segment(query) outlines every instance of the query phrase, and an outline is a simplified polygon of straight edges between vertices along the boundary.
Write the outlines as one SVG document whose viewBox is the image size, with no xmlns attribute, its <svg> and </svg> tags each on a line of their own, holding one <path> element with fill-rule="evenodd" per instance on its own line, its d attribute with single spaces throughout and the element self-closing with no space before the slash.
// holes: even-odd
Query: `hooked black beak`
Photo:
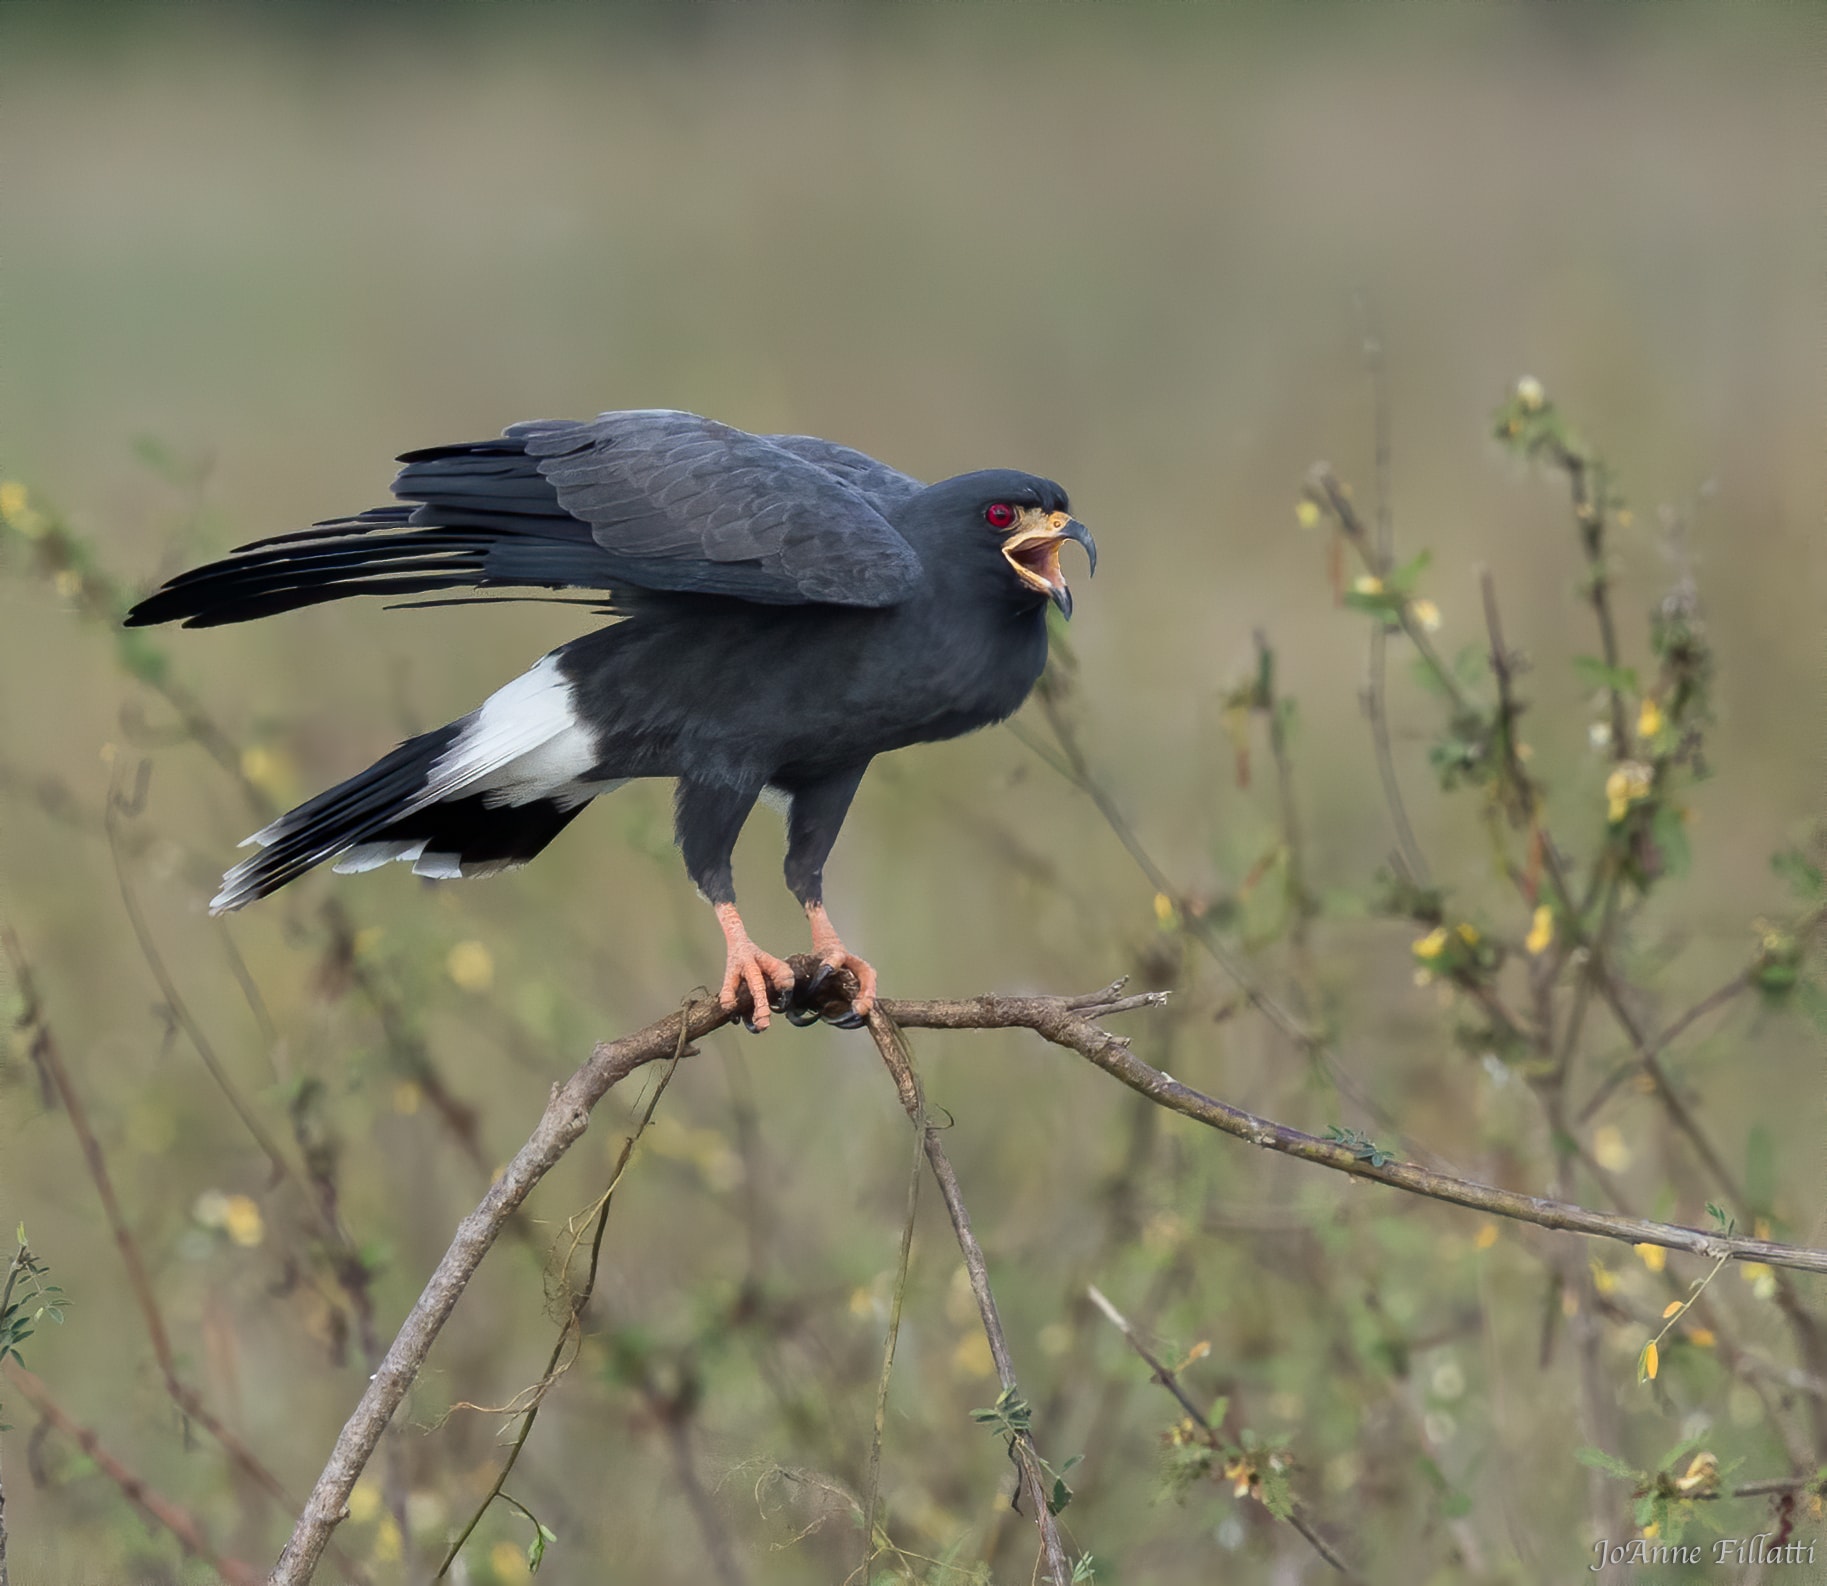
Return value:
<svg viewBox="0 0 1827 1586">
<path fill-rule="evenodd" d="M 1018 532 L 1004 545 L 1004 553 L 1025 581 L 1036 590 L 1044 593 L 1068 620 L 1072 616 L 1073 598 L 1059 567 L 1060 546 L 1067 540 L 1076 541 L 1086 550 L 1091 575 L 1095 575 L 1097 560 L 1096 545 L 1090 533 L 1082 523 L 1061 513 L 1053 513 L 1033 529 Z"/>
<path fill-rule="evenodd" d="M 1097 551 L 1094 539 L 1084 525 L 1076 519 L 1070 519 L 1058 532 L 1059 539 L 1075 541 L 1086 550 L 1089 565 L 1088 576 L 1095 576 L 1097 561 Z M 1063 619 L 1070 620 L 1073 610 L 1073 599 L 1070 588 L 1061 576 L 1050 592 L 1050 599 L 1060 612 Z M 1058 565 L 1056 552 L 1054 564 L 1056 570 Z"/>
</svg>

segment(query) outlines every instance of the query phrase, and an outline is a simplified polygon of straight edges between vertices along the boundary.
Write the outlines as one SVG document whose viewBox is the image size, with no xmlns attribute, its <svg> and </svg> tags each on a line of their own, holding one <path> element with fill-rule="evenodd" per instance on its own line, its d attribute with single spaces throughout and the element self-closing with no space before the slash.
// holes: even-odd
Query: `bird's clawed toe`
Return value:
<svg viewBox="0 0 1827 1586">
<path fill-rule="evenodd" d="M 865 1021 L 874 1004 L 877 985 L 877 973 L 869 963 L 840 946 L 822 954 L 820 968 L 812 979 L 811 988 L 815 989 L 835 974 L 845 971 L 854 979 L 857 989 L 851 1001 L 851 1013 L 855 1015 L 854 1023 L 839 1018 L 830 1021 L 842 1028 L 853 1028 Z"/>
<path fill-rule="evenodd" d="M 725 1008 L 735 1012 L 740 1006 L 743 991 L 747 991 L 749 1005 L 744 1021 L 752 1032 L 758 1033 L 768 1027 L 771 1009 L 784 1003 L 795 984 L 794 970 L 786 962 L 763 951 L 750 942 L 731 944 L 726 964 L 726 971 L 719 993 L 719 1002 Z"/>
</svg>

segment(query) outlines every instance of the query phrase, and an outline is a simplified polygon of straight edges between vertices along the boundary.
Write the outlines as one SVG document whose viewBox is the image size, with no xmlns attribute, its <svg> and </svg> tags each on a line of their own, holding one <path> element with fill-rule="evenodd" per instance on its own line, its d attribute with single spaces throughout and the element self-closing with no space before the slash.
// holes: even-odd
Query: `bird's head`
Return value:
<svg viewBox="0 0 1827 1586">
<path fill-rule="evenodd" d="M 1070 515 L 1066 492 L 1046 478 L 1010 470 L 987 470 L 950 478 L 924 492 L 929 521 L 944 525 L 946 542 L 940 552 L 963 560 L 977 578 L 1006 593 L 1018 604 L 1037 605 L 1049 599 L 1069 618 L 1074 604 L 1059 562 L 1062 548 L 1068 539 L 1085 547 L 1091 573 L 1096 573 L 1097 546 L 1085 526 Z"/>
</svg>

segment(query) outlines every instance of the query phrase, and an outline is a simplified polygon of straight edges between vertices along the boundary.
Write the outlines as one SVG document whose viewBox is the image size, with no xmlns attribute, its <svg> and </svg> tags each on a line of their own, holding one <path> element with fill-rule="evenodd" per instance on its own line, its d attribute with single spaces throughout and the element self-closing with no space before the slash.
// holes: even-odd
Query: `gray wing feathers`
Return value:
<svg viewBox="0 0 1827 1586">
<path fill-rule="evenodd" d="M 843 447 L 840 469 L 801 446 L 787 446 L 684 412 L 608 413 L 586 423 L 539 422 L 508 429 L 556 492 L 562 509 L 589 524 L 596 540 L 632 583 L 658 589 L 720 594 L 769 603 L 819 602 L 866 606 L 892 605 L 910 594 L 921 574 L 917 556 L 882 516 L 906 497 L 891 488 L 900 476 Z M 859 487 L 871 481 L 871 467 L 878 476 L 879 493 Z"/>
</svg>

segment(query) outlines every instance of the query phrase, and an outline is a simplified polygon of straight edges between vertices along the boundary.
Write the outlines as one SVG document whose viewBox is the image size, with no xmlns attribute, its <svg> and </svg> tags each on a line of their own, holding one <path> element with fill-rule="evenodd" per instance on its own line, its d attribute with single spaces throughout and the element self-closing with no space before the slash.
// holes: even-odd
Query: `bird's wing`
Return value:
<svg viewBox="0 0 1827 1586">
<path fill-rule="evenodd" d="M 863 454 L 810 437 L 754 436 L 685 412 L 608 413 L 588 422 L 542 421 L 512 426 L 500 439 L 407 452 L 392 488 L 400 503 L 242 546 L 229 558 L 182 574 L 134 608 L 126 620 L 132 627 L 177 620 L 194 627 L 238 622 L 356 594 L 417 595 L 458 588 L 635 589 L 713 594 L 772 604 L 892 605 L 910 594 L 920 575 L 918 558 L 885 517 L 921 486 Z"/>
<path fill-rule="evenodd" d="M 587 524 L 620 580 L 647 589 L 716 594 L 765 603 L 887 606 L 910 595 L 920 576 L 919 558 L 883 515 L 919 486 L 857 452 L 800 437 L 762 438 L 683 411 L 606 413 L 585 423 L 543 422 L 513 426 L 506 434 L 521 442 L 567 513 Z"/>
<path fill-rule="evenodd" d="M 771 444 L 793 454 L 854 488 L 885 518 L 926 487 L 924 483 L 884 464 L 863 452 L 815 436 L 799 435 L 768 435 L 761 438 Z"/>
</svg>

